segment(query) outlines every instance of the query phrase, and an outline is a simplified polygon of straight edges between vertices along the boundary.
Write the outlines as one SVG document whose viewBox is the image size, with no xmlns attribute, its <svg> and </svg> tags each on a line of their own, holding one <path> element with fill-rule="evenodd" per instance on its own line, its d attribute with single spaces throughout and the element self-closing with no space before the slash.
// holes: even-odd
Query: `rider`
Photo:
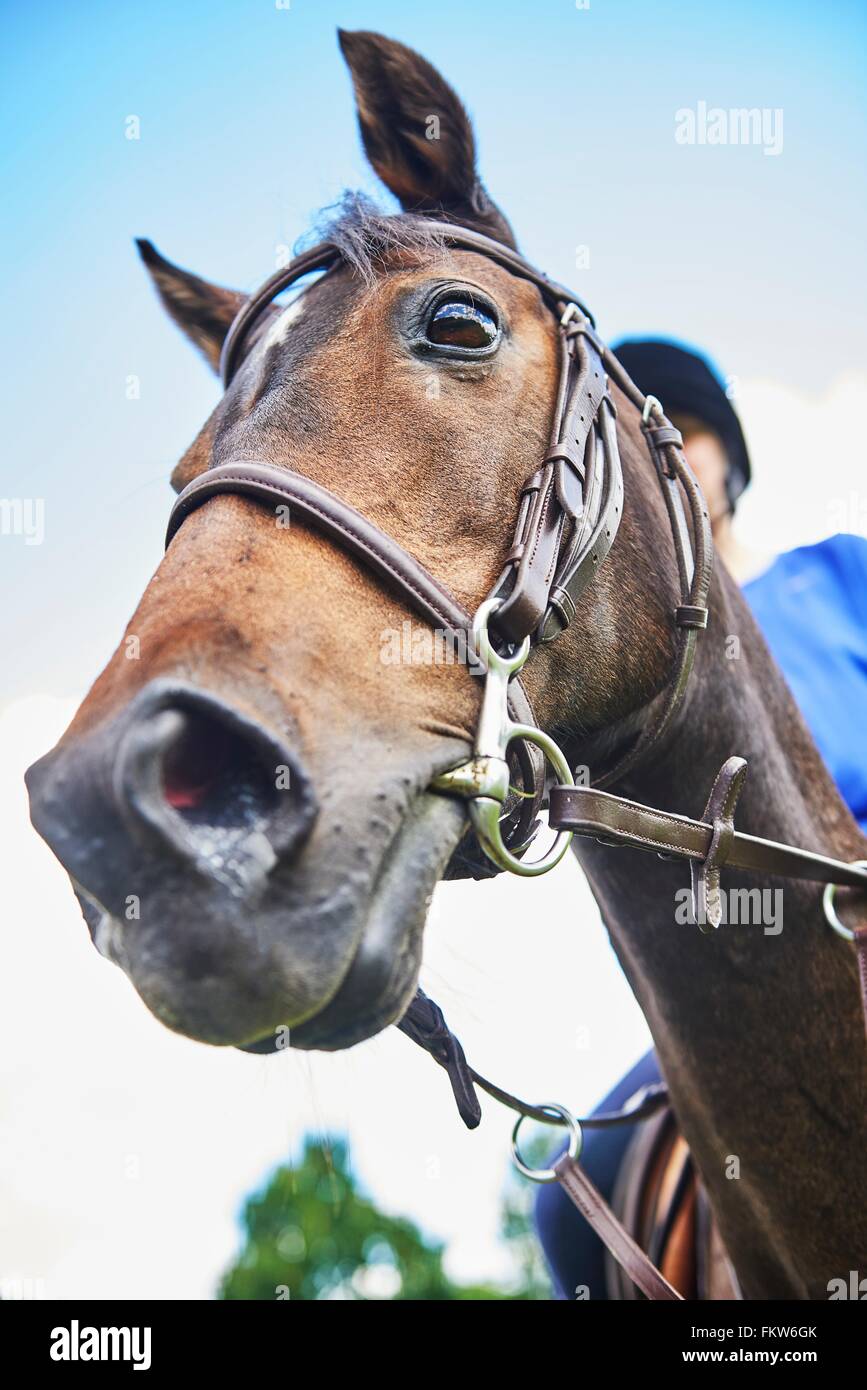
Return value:
<svg viewBox="0 0 867 1390">
<path fill-rule="evenodd" d="M 716 553 L 738 580 L 771 651 L 786 676 L 803 715 L 843 797 L 863 829 L 867 831 L 867 619 L 867 539 L 843 533 L 772 557 L 747 550 L 734 533 L 735 504 L 752 476 L 741 424 L 721 381 L 703 356 L 664 340 L 625 340 L 613 350 L 643 393 L 656 396 L 683 437 L 685 455 L 702 488 L 709 507 Z M 602 1244 L 557 1183 L 540 1188 L 536 1203 L 536 1225 L 558 1297 L 574 1299 L 577 1286 L 586 1286 L 591 1298 L 606 1297 Z M 609 1201 L 625 1151 L 634 1135 L 635 1125 L 586 1131 L 581 1163 Z M 640 1089 L 661 1079 L 656 1056 L 650 1051 L 598 1106 L 599 1111 L 619 1110 Z"/>
</svg>

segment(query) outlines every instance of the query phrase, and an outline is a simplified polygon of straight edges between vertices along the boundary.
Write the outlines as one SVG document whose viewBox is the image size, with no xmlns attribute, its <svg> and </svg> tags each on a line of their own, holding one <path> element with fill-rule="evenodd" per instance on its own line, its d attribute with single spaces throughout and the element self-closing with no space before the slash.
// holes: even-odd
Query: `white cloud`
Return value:
<svg viewBox="0 0 867 1390">
<path fill-rule="evenodd" d="M 867 470 L 859 425 L 867 410 L 867 376 L 850 371 L 837 379 L 822 396 L 807 396 L 770 379 L 747 380 L 737 386 L 735 405 L 741 414 L 752 457 L 753 483 L 738 509 L 739 530 L 745 542 L 761 550 L 779 551 L 818 541 L 842 529 L 867 536 Z"/>
</svg>

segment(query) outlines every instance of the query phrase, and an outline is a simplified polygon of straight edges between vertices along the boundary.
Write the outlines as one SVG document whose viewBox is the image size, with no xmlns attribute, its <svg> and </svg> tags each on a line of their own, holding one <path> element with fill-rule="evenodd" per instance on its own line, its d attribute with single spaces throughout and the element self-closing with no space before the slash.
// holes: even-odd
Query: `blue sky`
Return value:
<svg viewBox="0 0 867 1390">
<path fill-rule="evenodd" d="M 282 11 L 270 0 L 188 0 L 184 5 L 80 2 L 62 7 L 5 5 L 5 71 L 0 98 L 5 202 L 3 316 L 10 351 L 3 373 L 5 443 L 0 494 L 46 498 L 46 541 L 38 548 L 4 537 L 0 565 L 17 598 L 6 616 L 14 656 L 3 690 L 80 690 L 107 658 L 159 554 L 171 469 L 216 400 L 217 387 L 206 368 L 162 316 L 131 246 L 134 235 L 149 235 L 168 256 L 215 280 L 249 289 L 272 268 L 277 244 L 294 242 L 345 186 L 378 190 L 359 149 L 348 76 L 334 40 L 336 26 L 374 28 L 414 45 L 439 66 L 465 100 L 476 123 L 483 175 L 534 261 L 586 294 L 607 337 L 651 330 L 706 344 L 728 373 L 772 376 L 793 387 L 824 386 L 843 365 L 865 366 L 863 244 L 867 134 L 863 109 L 867 12 L 853 0 L 822 7 L 796 0 L 716 5 L 597 0 L 581 11 L 571 1 L 441 0 L 435 5 L 294 0 Z M 674 142 L 674 111 L 700 102 L 784 109 L 784 148 L 777 158 L 750 147 L 683 147 Z M 141 140 L 124 139 L 124 120 L 131 113 L 141 118 Z M 126 376 L 141 379 L 141 400 L 125 400 Z M 590 268 L 575 268 L 577 246 L 589 246 Z"/>
</svg>

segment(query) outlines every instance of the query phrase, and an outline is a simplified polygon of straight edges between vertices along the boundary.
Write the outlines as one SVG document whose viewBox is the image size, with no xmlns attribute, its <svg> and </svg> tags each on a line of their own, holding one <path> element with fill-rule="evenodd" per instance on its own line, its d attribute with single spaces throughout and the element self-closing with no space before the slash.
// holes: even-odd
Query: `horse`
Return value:
<svg viewBox="0 0 867 1390">
<path fill-rule="evenodd" d="M 543 279 L 521 271 L 515 233 L 478 178 L 474 134 L 462 102 L 422 56 L 382 35 L 340 32 L 367 158 L 402 212 L 386 215 L 351 199 L 331 218 L 326 272 L 285 307 L 263 300 L 240 345 L 236 332 L 228 388 L 171 475 L 184 496 L 223 469 L 307 479 L 305 506 L 265 506 L 237 485 L 208 493 L 178 527 L 113 656 L 57 745 L 27 772 L 33 822 L 69 875 L 98 950 L 124 970 L 148 1007 L 166 1026 L 201 1043 L 255 1049 L 286 1029 L 295 1048 L 334 1050 L 353 1045 L 403 1018 L 416 991 L 426 913 L 441 878 L 483 876 L 499 865 L 481 851 L 468 825 L 467 795 L 449 795 L 449 778 L 472 758 L 483 693 L 470 661 L 382 660 L 385 635 L 403 632 L 418 591 L 320 524 L 323 496 L 395 539 L 421 573 L 439 577 L 463 611 L 474 613 L 508 566 L 511 526 L 530 471 L 551 446 L 564 328 L 553 315 Z M 867 1263 L 862 1155 L 867 1141 L 867 1047 L 853 982 L 856 954 L 822 926 L 821 888 L 794 879 L 785 888 L 785 930 L 775 934 L 734 924 L 708 933 L 675 924 L 682 864 L 625 850 L 606 835 L 573 840 L 617 954 L 651 1029 L 681 1134 L 697 1168 L 743 1294 L 750 1298 L 826 1298 L 829 1280 Z M 622 506 L 606 563 L 597 566 L 572 613 L 564 598 L 555 641 L 537 642 L 520 676 L 525 707 L 570 768 L 623 767 L 616 788 L 630 803 L 700 814 L 716 770 L 735 748 L 750 761 L 748 777 L 737 768 L 739 825 L 855 862 L 866 851 L 733 579 L 717 565 L 689 684 L 664 729 L 658 724 L 681 638 L 671 610 L 683 602 L 683 534 L 696 543 L 699 513 L 673 543 L 668 500 L 648 448 L 648 418 L 606 357 L 612 440 L 623 474 Z M 166 261 L 148 240 L 138 245 L 168 315 L 217 369 L 246 298 Z M 507 815 L 527 829 L 521 797 L 530 798 L 532 766 L 512 771 Z M 645 758 L 629 758 L 648 726 L 661 727 Z M 731 882 L 766 888 L 772 877 L 732 871 Z M 589 320 L 575 310 L 585 345 L 597 343 Z"/>
</svg>

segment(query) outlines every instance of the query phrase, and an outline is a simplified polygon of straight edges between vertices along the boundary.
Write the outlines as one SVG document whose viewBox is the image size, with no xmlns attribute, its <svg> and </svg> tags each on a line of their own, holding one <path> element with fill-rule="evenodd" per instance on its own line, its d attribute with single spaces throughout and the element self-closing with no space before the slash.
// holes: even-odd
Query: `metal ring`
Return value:
<svg viewBox="0 0 867 1390">
<path fill-rule="evenodd" d="M 507 696 L 509 680 L 522 669 L 530 649 L 530 640 L 527 636 L 510 656 L 500 655 L 491 644 L 487 621 L 504 601 L 494 596 L 481 604 L 473 619 L 472 638 L 474 649 L 486 672 L 485 694 L 475 744 L 476 764 L 480 758 L 497 761 L 508 779 L 507 755 L 509 744 L 517 738 L 538 746 L 554 770 L 560 782 L 570 786 L 574 780 L 564 754 L 550 736 L 534 726 L 513 722 L 508 716 Z M 484 853 L 499 867 L 523 877 L 534 877 L 549 871 L 562 859 L 572 839 L 572 831 L 561 830 L 548 852 L 539 860 L 528 863 L 510 852 L 502 839 L 503 796 L 496 796 L 496 791 L 475 787 L 470 795 L 469 816 Z M 495 693 L 503 703 L 495 713 L 496 727 L 491 727 L 489 699 Z"/>
<path fill-rule="evenodd" d="M 649 420 L 650 414 L 654 411 L 660 415 L 664 414 L 663 407 L 659 399 L 652 395 L 646 395 L 642 412 L 642 423 L 647 424 Z"/>
<path fill-rule="evenodd" d="M 495 597 L 483 602 L 474 615 L 472 626 L 472 639 L 475 651 L 486 670 L 495 669 L 509 676 L 518 673 L 525 663 L 530 650 L 530 636 L 525 637 L 519 648 L 510 656 L 500 655 L 492 645 L 488 629 L 488 620 L 504 603 L 503 599 Z"/>
<path fill-rule="evenodd" d="M 557 1103 L 544 1103 L 536 1108 L 558 1115 L 569 1130 L 568 1156 L 573 1162 L 577 1162 L 583 1146 L 583 1133 L 579 1122 L 567 1108 Z M 528 1116 L 521 1113 L 514 1126 L 511 1143 L 512 1157 L 516 1167 L 524 1176 L 538 1183 L 550 1183 L 558 1180 L 558 1176 L 554 1169 L 535 1169 L 525 1165 L 518 1148 L 518 1136 L 521 1125 Z"/>
<path fill-rule="evenodd" d="M 835 904 L 836 895 L 840 885 L 834 884 L 828 884 L 824 890 L 823 899 L 823 907 L 827 922 L 836 933 L 845 940 L 851 943 L 855 941 L 855 932 L 841 921 L 836 911 Z M 867 868 L 867 861 L 854 861 L 852 867 Z"/>
<path fill-rule="evenodd" d="M 520 877 L 536 877 L 548 872 L 562 860 L 573 838 L 572 830 L 559 830 L 550 848 L 540 859 L 529 862 L 514 855 L 503 842 L 500 822 L 503 806 L 489 798 L 477 797 L 470 801 L 469 812 L 471 821 L 484 851 L 499 867 Z M 571 786 L 574 780 L 566 758 L 557 744 L 543 731 L 531 726 L 510 722 L 507 727 L 506 749 L 514 739 L 522 739 L 539 747 L 556 774 L 560 784 Z"/>
<path fill-rule="evenodd" d="M 566 854 L 573 837 L 573 831 L 559 831 L 551 847 L 540 859 L 528 862 L 512 853 L 503 841 L 501 828 L 502 804 L 486 797 L 474 797 L 469 804 L 469 814 L 471 822 L 484 852 L 498 867 L 519 877 L 531 878 L 541 876 L 556 867 Z"/>
</svg>

